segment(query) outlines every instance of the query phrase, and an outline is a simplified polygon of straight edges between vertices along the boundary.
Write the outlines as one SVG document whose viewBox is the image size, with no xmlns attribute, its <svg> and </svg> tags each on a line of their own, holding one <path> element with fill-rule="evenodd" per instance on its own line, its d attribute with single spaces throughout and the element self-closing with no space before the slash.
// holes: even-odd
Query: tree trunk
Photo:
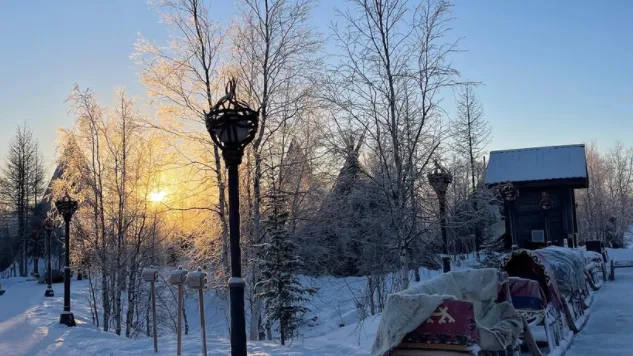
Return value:
<svg viewBox="0 0 633 356">
<path fill-rule="evenodd" d="M 33 255 L 34 265 L 33 272 L 35 276 L 39 276 L 39 251 L 38 249 L 39 239 L 35 239 L 33 245 Z"/>
<path fill-rule="evenodd" d="M 184 334 L 187 335 L 189 334 L 189 326 L 186 311 L 185 306 L 184 308 L 185 302 L 185 296 L 183 292 L 183 305 L 182 309 L 184 325 Z"/>
<path fill-rule="evenodd" d="M 132 334 L 133 323 L 136 306 L 136 299 L 137 295 L 136 290 L 136 283 L 137 271 L 139 266 L 136 265 L 136 259 L 133 254 L 130 264 L 128 285 L 127 296 L 127 304 L 126 327 L 126 337 L 130 338 Z"/>
<path fill-rule="evenodd" d="M 403 246 L 401 247 L 400 258 L 401 277 L 402 279 L 402 288 L 403 290 L 408 288 L 409 283 L 408 258 L 408 253 L 406 244 L 403 243 Z"/>
<path fill-rule="evenodd" d="M 267 318 L 265 327 L 266 331 L 266 339 L 270 341 L 274 340 L 273 339 L 272 332 L 272 327 L 271 323 Z"/>
<path fill-rule="evenodd" d="M 367 296 L 369 303 L 370 308 L 370 312 L 372 316 L 376 314 L 374 297 L 375 293 L 375 283 L 373 274 L 369 276 L 368 277 L 368 287 Z"/>
<path fill-rule="evenodd" d="M 253 299 L 254 299 L 253 303 L 251 319 L 250 326 L 250 337 L 251 341 L 259 341 L 259 322 L 261 314 L 262 304 L 262 300 L 254 295 L 254 290 L 253 292 Z"/>
</svg>

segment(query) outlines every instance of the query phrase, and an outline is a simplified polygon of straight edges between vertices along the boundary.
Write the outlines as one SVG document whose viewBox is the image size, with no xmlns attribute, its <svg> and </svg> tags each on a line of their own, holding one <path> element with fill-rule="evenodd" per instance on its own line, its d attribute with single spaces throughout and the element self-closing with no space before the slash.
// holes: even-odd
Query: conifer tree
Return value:
<svg viewBox="0 0 633 356">
<path fill-rule="evenodd" d="M 311 288 L 306 288 L 302 286 L 296 274 L 303 269 L 303 263 L 298 256 L 298 246 L 288 232 L 286 225 L 289 214 L 285 206 L 285 200 L 279 192 L 274 191 L 268 195 L 269 205 L 269 215 L 266 222 L 267 236 L 266 243 L 261 245 L 260 266 L 262 274 L 261 279 L 257 286 L 259 291 L 258 296 L 264 299 L 265 315 L 269 323 L 278 321 L 281 343 L 285 345 L 286 340 L 295 336 L 303 315 L 310 310 L 302 305 L 308 300 L 305 296 L 315 294 L 315 290 Z"/>
</svg>

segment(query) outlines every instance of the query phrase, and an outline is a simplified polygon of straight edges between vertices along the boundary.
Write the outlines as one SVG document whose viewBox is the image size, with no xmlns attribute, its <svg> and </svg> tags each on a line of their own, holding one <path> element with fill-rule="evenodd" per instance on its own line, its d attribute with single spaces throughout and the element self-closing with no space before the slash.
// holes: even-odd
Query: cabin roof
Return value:
<svg viewBox="0 0 633 356">
<path fill-rule="evenodd" d="M 580 181 L 582 186 L 587 186 L 588 178 L 584 143 L 575 145 L 539 147 L 496 151 L 492 151 L 486 170 L 485 184 L 492 185 L 507 182 L 535 182 L 559 180 L 575 180 Z"/>
</svg>

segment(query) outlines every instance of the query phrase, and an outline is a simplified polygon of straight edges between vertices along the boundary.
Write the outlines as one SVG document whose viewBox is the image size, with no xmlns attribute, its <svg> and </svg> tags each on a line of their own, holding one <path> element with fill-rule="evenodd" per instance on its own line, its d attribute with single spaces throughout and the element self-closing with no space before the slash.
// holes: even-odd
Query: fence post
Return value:
<svg viewBox="0 0 633 356">
<path fill-rule="evenodd" d="M 183 298 L 183 284 L 186 279 L 188 271 L 179 266 L 177 270 L 172 271 L 169 276 L 168 283 L 172 285 L 177 285 L 178 289 L 178 308 L 177 333 L 177 356 L 182 356 L 182 320 Z"/>
<path fill-rule="evenodd" d="M 142 270 L 141 275 L 143 280 L 150 283 L 150 291 L 152 303 L 152 314 L 154 351 L 156 353 L 158 352 L 157 333 L 157 327 L 156 304 L 155 283 L 158 276 L 158 270 L 153 268 L 151 265 L 150 268 L 146 268 Z"/>
<path fill-rule="evenodd" d="M 188 287 L 195 290 L 198 290 L 199 302 L 200 315 L 201 331 L 201 336 L 203 355 L 207 356 L 206 330 L 205 314 L 204 307 L 203 291 L 206 287 L 207 281 L 206 277 L 208 275 L 204 272 L 203 272 L 201 267 L 198 267 L 196 271 L 189 273 L 185 282 Z"/>
</svg>

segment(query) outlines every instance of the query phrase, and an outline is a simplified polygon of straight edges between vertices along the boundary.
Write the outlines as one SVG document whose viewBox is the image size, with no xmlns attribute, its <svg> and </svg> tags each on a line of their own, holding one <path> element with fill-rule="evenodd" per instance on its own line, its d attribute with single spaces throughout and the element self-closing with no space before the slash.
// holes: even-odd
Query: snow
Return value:
<svg viewBox="0 0 633 356">
<path fill-rule="evenodd" d="M 557 146 L 519 149 L 500 151 L 491 151 L 486 173 L 485 184 L 495 184 L 509 181 L 514 182 L 549 180 L 555 179 L 576 178 L 587 179 L 587 172 L 585 150 L 585 145 L 571 145 L 567 146 Z"/>
<path fill-rule="evenodd" d="M 591 306 L 592 314 L 584 329 L 574 339 L 573 344 L 568 354 L 575 356 L 586 356 L 607 354 L 611 356 L 630 356 L 633 352 L 633 339 L 630 334 L 633 329 L 633 310 L 630 302 L 633 298 L 633 268 L 624 268 L 616 270 L 616 281 L 604 283 L 603 287 L 595 293 L 594 300 Z M 633 248 L 623 250 L 609 250 L 609 256 L 618 260 L 633 260 Z"/>
<path fill-rule="evenodd" d="M 72 329 L 58 324 L 63 302 L 63 284 L 54 284 L 55 298 L 43 297 L 46 286 L 21 278 L 5 278 L 0 281 L 6 292 L 0 299 L 0 355 L 6 356 L 81 355 L 102 356 L 119 355 L 154 355 L 152 339 L 144 337 L 134 340 L 104 332 L 93 326 L 87 301 L 88 282 L 72 280 L 72 306 L 78 326 Z M 354 302 L 361 297 L 366 280 L 362 278 L 323 278 L 311 279 L 303 276 L 301 280 L 321 289 L 308 306 L 313 310 L 307 318 L 316 318 L 302 328 L 302 338 L 295 340 L 287 347 L 274 342 L 248 342 L 249 355 L 291 355 L 296 356 L 319 355 L 329 356 L 342 355 L 353 356 L 369 354 L 380 320 L 380 315 L 371 316 L 358 323 L 359 313 Z M 630 336 L 633 325 L 633 309 L 629 307 L 633 296 L 633 268 L 616 270 L 616 282 L 607 282 L 594 296 L 590 317 L 581 332 L 573 337 L 570 348 L 566 355 L 583 356 L 608 354 L 612 356 L 633 354 L 633 340 Z M 227 337 L 226 301 L 216 296 L 214 292 L 207 292 L 205 299 L 207 310 L 208 355 L 229 355 L 230 343 Z M 196 298 L 189 298 L 187 306 L 190 334 L 183 336 L 183 355 L 201 355 L 200 332 Z M 176 335 L 159 336 L 159 355 L 174 355 L 176 350 Z M 633 260 L 633 249 L 620 250 L 609 250 L 609 255 L 618 260 Z M 438 273 L 434 271 L 422 271 L 422 278 L 427 280 Z M 469 268 L 461 265 L 458 269 Z"/>
</svg>

